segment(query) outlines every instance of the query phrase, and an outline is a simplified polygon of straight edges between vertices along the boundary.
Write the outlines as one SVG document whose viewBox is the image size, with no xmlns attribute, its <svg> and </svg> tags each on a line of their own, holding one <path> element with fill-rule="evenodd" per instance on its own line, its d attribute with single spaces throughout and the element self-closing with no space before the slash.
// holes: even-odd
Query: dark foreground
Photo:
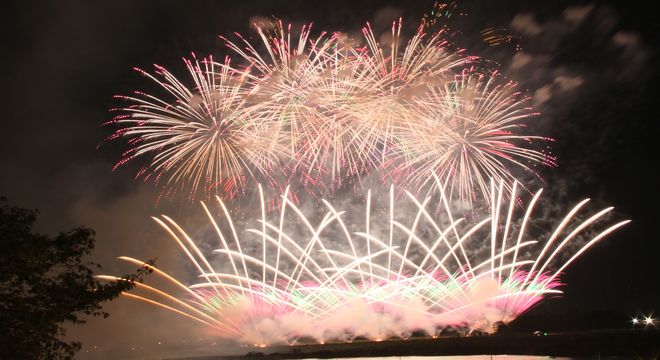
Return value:
<svg viewBox="0 0 660 360">
<path fill-rule="evenodd" d="M 368 341 L 356 341 L 352 343 L 285 346 L 277 346 L 266 348 L 256 348 L 243 356 L 225 356 L 195 357 L 194 360 L 257 359 L 279 359 L 328 358 L 395 356 L 439 356 L 462 355 L 530 355 L 595 358 L 599 357 L 656 358 L 660 355 L 660 331 L 651 331 L 610 330 L 612 331 L 598 331 L 550 334 L 543 336 L 520 334 L 474 337 L 419 338 L 406 340 L 396 340 L 376 342 Z"/>
</svg>

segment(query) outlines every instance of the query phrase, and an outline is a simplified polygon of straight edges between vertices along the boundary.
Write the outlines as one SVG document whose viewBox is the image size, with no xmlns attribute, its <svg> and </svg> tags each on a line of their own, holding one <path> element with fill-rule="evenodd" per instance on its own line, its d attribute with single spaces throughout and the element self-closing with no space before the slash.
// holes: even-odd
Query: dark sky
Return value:
<svg viewBox="0 0 660 360">
<path fill-rule="evenodd" d="M 39 231 L 53 233 L 83 224 L 98 231 L 96 258 L 109 274 L 127 270 L 116 265 L 115 256 L 127 254 L 149 258 L 158 257 L 160 266 L 180 267 L 177 250 L 164 237 L 149 216 L 163 213 L 182 218 L 199 214 L 199 206 L 181 201 L 156 203 L 157 192 L 152 185 L 133 180 L 131 169 L 111 170 L 123 147 L 118 142 L 96 147 L 112 130 L 100 125 L 112 117 L 108 109 L 119 104 L 111 96 L 152 85 L 131 69 L 136 66 L 148 69 L 155 62 L 176 71 L 182 71 L 180 58 L 194 52 L 200 55 L 224 55 L 223 46 L 217 35 L 235 32 L 250 34 L 249 22 L 255 16 L 277 16 L 298 25 L 312 20 L 316 29 L 355 31 L 367 20 L 384 24 L 401 15 L 413 25 L 432 6 L 430 1 L 264 1 L 228 3 L 224 1 L 126 1 L 96 2 L 66 1 L 12 1 L 8 6 L 2 59 L 4 71 L 3 122 L 4 141 L 0 141 L 0 193 L 16 206 L 41 209 Z M 525 1 L 467 1 L 457 3 L 468 14 L 455 20 L 456 42 L 470 53 L 486 56 L 498 62 L 504 75 L 520 82 L 541 114 L 533 129 L 558 140 L 554 146 L 560 167 L 543 171 L 544 186 L 557 205 L 567 208 L 583 197 L 592 197 L 599 206 L 615 205 L 618 218 L 632 218 L 632 223 L 592 249 L 566 272 L 563 297 L 549 300 L 532 310 L 533 315 L 610 310 L 625 313 L 660 311 L 659 235 L 657 222 L 658 186 L 657 136 L 659 123 L 657 73 L 658 16 L 648 8 L 624 8 L 625 3 L 553 1 L 551 5 Z M 136 345 L 151 348 L 180 345 L 182 333 L 191 339 L 202 336 L 194 325 L 162 311 L 121 299 L 108 306 L 111 317 L 72 331 L 97 356 L 113 357 Z M 516 53 L 510 48 L 489 49 L 479 42 L 479 30 L 500 24 L 521 38 L 522 52 Z"/>
</svg>

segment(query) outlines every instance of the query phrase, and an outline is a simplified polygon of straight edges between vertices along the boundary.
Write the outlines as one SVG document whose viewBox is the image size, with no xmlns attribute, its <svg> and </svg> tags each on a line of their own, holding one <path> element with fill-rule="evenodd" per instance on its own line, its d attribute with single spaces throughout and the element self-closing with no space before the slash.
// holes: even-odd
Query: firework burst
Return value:
<svg viewBox="0 0 660 360">
<path fill-rule="evenodd" d="M 123 127 L 110 138 L 127 137 L 132 146 L 116 166 L 122 165 L 135 157 L 152 155 L 151 163 L 136 175 L 148 179 L 153 176 L 158 181 L 164 181 L 169 189 L 189 189 L 192 198 L 200 187 L 205 191 L 221 193 L 230 197 L 244 190 L 247 177 L 264 176 L 287 155 L 277 138 L 263 123 L 252 120 L 255 115 L 245 105 L 250 90 L 246 86 L 246 74 L 234 71 L 229 65 L 229 60 L 221 64 L 211 58 L 200 61 L 194 60 L 184 60 L 195 87 L 188 88 L 165 68 L 156 65 L 156 75 L 136 69 L 152 80 L 172 98 L 171 102 L 137 91 L 134 96 L 120 96 L 134 105 L 124 109 L 131 114 L 117 116 L 112 122 Z"/>
<path fill-rule="evenodd" d="M 559 276 L 572 262 L 589 248 L 628 221 L 603 226 L 602 220 L 613 208 L 607 208 L 581 221 L 575 219 L 589 200 L 584 200 L 571 209 L 544 241 L 526 239 L 527 228 L 541 191 L 537 192 L 524 209 L 516 205 L 516 182 L 509 193 L 504 183 L 491 187 L 491 212 L 487 217 L 470 225 L 449 211 L 450 198 L 445 194 L 446 186 L 437 181 L 436 195 L 444 206 L 441 215 L 427 209 L 431 196 L 420 201 L 408 192 L 409 203 L 415 210 L 414 219 L 406 217 L 406 223 L 396 220 L 394 192 L 390 190 L 389 217 L 385 224 L 372 220 L 371 193 L 367 195 L 364 230 L 350 234 L 349 229 L 355 221 L 347 223 L 343 213 L 324 200 L 327 212 L 316 226 L 308 220 L 300 209 L 284 195 L 280 214 L 275 221 L 268 221 L 263 203 L 260 224 L 240 236 L 225 204 L 217 198 L 226 222 L 223 226 L 204 204 L 204 209 L 217 234 L 220 248 L 214 251 L 215 257 L 208 260 L 187 233 L 166 215 L 155 219 L 179 245 L 199 273 L 200 282 L 187 285 L 159 269 L 153 269 L 176 290 L 163 290 L 139 283 L 136 291 L 125 295 L 178 313 L 208 326 L 217 336 L 257 345 L 295 342 L 301 338 L 348 341 L 360 336 L 376 340 L 391 337 L 404 337 L 417 330 L 433 335 L 448 327 L 491 332 L 496 322 L 509 322 L 549 295 L 559 294 Z M 285 219 L 292 219 L 308 233 L 305 239 L 286 231 Z M 581 246 L 566 257 L 568 245 L 577 241 Z M 143 265 L 142 261 L 128 257 L 120 257 L 128 262 Z M 599 228 L 585 239 L 585 228 Z M 102 276 L 107 280 L 119 280 L 114 277 Z"/>
<path fill-rule="evenodd" d="M 489 179 L 493 177 L 512 184 L 515 178 L 509 170 L 509 165 L 519 167 L 538 176 L 533 166 L 539 163 L 549 166 L 555 166 L 554 158 L 548 153 L 535 150 L 528 146 L 534 141 L 546 142 L 552 139 L 525 134 L 524 119 L 537 115 L 527 105 L 527 98 L 522 97 L 513 83 L 500 84 L 497 80 L 497 74 L 486 75 L 466 73 L 462 76 L 441 86 L 431 88 L 415 100 L 414 117 L 418 120 L 408 123 L 408 129 L 399 135 L 404 138 L 400 143 L 401 155 L 406 158 L 398 163 L 394 173 L 400 173 L 399 180 L 407 188 L 423 188 L 434 185 L 435 175 L 448 179 L 450 191 L 454 191 L 458 198 L 472 202 L 478 193 L 488 199 L 490 195 Z"/>
<path fill-rule="evenodd" d="M 456 175 L 450 186 L 458 196 L 473 201 L 477 189 L 488 199 L 490 195 L 485 179 L 492 178 L 510 183 L 514 178 L 513 167 L 532 170 L 536 164 L 553 165 L 553 157 L 533 148 L 548 138 L 524 133 L 524 125 L 533 114 L 514 84 L 505 82 L 492 74 L 479 73 L 470 66 L 478 60 L 452 48 L 445 38 L 444 31 L 427 34 L 422 26 L 407 42 L 401 38 L 402 20 L 393 23 L 390 33 L 379 40 L 369 24 L 363 28 L 363 40 L 348 38 L 345 34 L 324 32 L 312 37 L 311 26 L 303 26 L 296 37 L 290 27 L 277 20 L 271 30 L 256 26 L 260 42 L 253 43 L 238 34 L 235 41 L 225 40 L 232 59 L 219 64 L 211 58 L 200 61 L 186 61 L 193 84 L 190 88 L 164 68 L 158 66 L 155 75 L 142 72 L 157 83 L 169 98 L 142 93 L 121 97 L 130 103 L 114 121 L 120 128 L 110 138 L 128 138 L 130 147 L 118 165 L 137 157 L 151 156 L 151 163 L 138 172 L 140 176 L 162 180 L 167 191 L 188 190 L 192 196 L 200 190 L 208 195 L 217 194 L 226 199 L 243 192 L 250 182 L 265 182 L 280 191 L 294 180 L 314 194 L 329 195 L 347 182 L 358 183 L 361 178 L 375 172 L 384 182 L 399 181 L 409 188 L 423 188 L 433 173 Z"/>
</svg>

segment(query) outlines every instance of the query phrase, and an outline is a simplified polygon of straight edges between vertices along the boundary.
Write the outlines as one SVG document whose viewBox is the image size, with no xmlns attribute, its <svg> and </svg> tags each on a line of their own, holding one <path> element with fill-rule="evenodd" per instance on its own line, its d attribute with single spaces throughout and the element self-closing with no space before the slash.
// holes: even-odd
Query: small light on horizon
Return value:
<svg viewBox="0 0 660 360">
<path fill-rule="evenodd" d="M 639 324 L 639 318 L 638 320 L 635 316 L 631 321 L 633 325 L 635 325 Z"/>
<path fill-rule="evenodd" d="M 651 325 L 653 324 L 655 319 L 649 316 L 644 319 L 644 323 L 647 325 Z"/>
</svg>

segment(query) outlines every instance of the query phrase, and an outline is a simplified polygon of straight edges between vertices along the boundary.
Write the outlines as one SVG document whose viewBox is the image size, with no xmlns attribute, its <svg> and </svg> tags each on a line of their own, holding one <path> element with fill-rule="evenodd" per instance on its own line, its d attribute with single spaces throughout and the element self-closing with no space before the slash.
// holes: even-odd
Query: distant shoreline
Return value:
<svg viewBox="0 0 660 360">
<path fill-rule="evenodd" d="M 465 355 L 526 355 L 564 357 L 585 357 L 589 358 L 619 356 L 634 358 L 660 356 L 660 330 L 600 330 L 577 332 L 553 333 L 543 336 L 538 336 L 527 334 L 516 334 L 470 337 L 415 338 L 406 340 L 364 341 L 350 343 L 297 345 L 293 346 L 276 346 L 264 348 L 255 348 L 245 355 L 221 356 L 208 356 L 184 358 L 197 360 L 262 359 L 346 358 L 400 356 L 442 356 Z"/>
</svg>

